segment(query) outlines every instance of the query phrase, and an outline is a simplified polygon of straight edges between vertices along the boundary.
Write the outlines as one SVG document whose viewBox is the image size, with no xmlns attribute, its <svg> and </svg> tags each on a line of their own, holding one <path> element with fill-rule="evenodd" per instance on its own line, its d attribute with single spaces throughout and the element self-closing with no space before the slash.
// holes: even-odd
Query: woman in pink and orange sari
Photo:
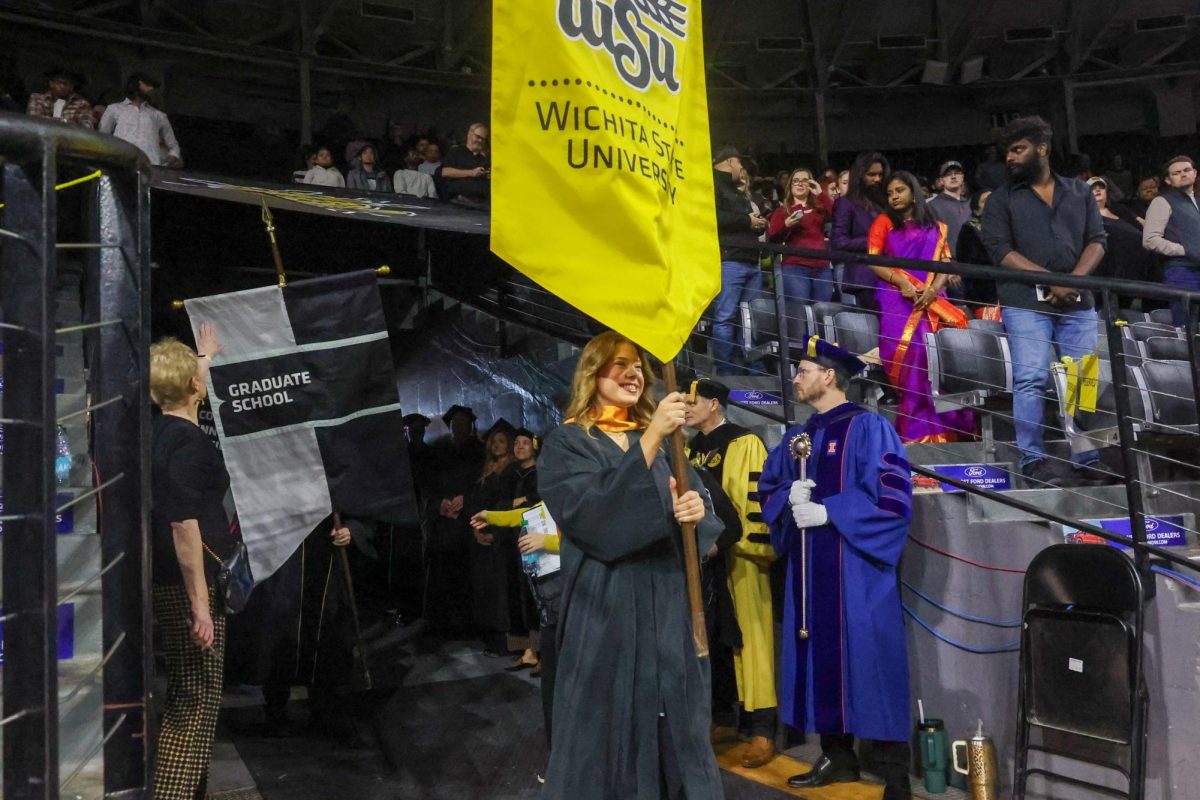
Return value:
<svg viewBox="0 0 1200 800">
<path fill-rule="evenodd" d="M 895 426 L 904 443 L 940 443 L 972 439 L 975 430 L 973 413 L 965 410 L 936 414 L 930 394 L 924 334 L 944 326 L 967 327 L 966 315 L 947 300 L 943 288 L 948 275 L 925 270 L 870 266 L 879 279 L 875 294 L 880 311 L 880 357 L 888 378 L 899 393 L 899 406 Z M 868 234 L 868 254 L 932 261 L 950 260 L 950 252 L 946 239 L 946 226 L 934 219 L 926 207 L 917 181 L 909 172 L 898 171 L 889 178 L 886 188 L 888 208 L 874 222 Z"/>
</svg>

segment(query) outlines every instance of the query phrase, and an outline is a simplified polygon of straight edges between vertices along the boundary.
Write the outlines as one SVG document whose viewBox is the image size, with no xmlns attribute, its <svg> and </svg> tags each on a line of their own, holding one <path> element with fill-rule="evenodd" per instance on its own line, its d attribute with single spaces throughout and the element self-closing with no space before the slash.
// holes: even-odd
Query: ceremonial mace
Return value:
<svg viewBox="0 0 1200 800">
<path fill-rule="evenodd" d="M 682 523 L 682 530 L 685 571 L 694 645 L 698 659 L 708 657 L 709 650 L 702 596 L 695 523 Z M 683 432 L 681 426 L 672 433 L 670 443 L 673 470 L 679 496 L 690 490 Z M 670 394 L 678 389 L 677 377 L 673 361 L 664 361 L 663 366 L 663 375 L 666 393 Z"/>
<path fill-rule="evenodd" d="M 800 580 L 802 592 L 801 601 L 801 621 L 798 633 L 800 639 L 805 640 L 809 637 L 807 606 L 807 568 L 806 537 L 807 529 L 800 529 L 801 555 L 801 571 Z M 807 458 L 811 452 L 812 444 L 810 436 L 806 433 L 800 433 L 792 438 L 789 443 L 789 450 L 797 461 L 801 481 L 807 480 Z"/>
</svg>

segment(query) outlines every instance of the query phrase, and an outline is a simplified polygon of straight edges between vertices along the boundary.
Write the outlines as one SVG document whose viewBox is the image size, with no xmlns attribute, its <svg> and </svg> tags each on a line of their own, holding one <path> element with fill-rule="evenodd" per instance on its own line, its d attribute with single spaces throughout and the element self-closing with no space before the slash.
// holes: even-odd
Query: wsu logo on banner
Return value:
<svg viewBox="0 0 1200 800">
<path fill-rule="evenodd" d="M 680 85 L 676 70 L 676 42 L 683 43 L 687 37 L 687 7 L 675 0 L 614 0 L 610 3 L 599 0 L 558 0 L 558 26 L 569 39 L 582 39 L 591 47 L 605 49 L 611 57 L 616 71 L 630 88 L 644 90 L 655 80 L 672 92 L 679 92 Z"/>
<path fill-rule="evenodd" d="M 559 0 L 535 3 L 493 0 L 491 250 L 546 289 L 665 360 L 675 356 L 720 285 L 703 53 L 700 3 L 694 0 Z"/>
</svg>

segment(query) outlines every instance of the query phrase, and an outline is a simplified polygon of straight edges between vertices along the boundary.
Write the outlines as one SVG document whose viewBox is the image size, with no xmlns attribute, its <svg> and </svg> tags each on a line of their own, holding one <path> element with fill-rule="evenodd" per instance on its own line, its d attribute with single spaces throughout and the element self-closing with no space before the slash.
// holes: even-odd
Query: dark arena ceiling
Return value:
<svg viewBox="0 0 1200 800">
<path fill-rule="evenodd" d="M 1187 108 L 1158 132 L 1176 135 L 1194 117 L 1192 88 L 1200 74 L 1200 2 L 1173 0 L 903 0 L 704 0 L 703 12 L 714 136 L 768 149 L 824 150 L 812 129 L 816 116 L 827 116 L 829 150 L 859 147 L 863 114 L 901 96 L 893 113 L 932 120 L 963 113 L 973 120 L 944 130 L 942 140 L 978 142 L 1000 114 L 1030 111 L 1061 116 L 1065 92 L 1079 107 L 1079 122 L 1063 118 L 1055 128 L 1074 124 L 1073 136 L 1162 126 L 1163 105 L 1176 109 L 1186 94 Z M 116 97 L 123 74 L 146 67 L 163 78 L 163 100 L 171 114 L 274 125 L 307 134 L 337 109 L 347 110 L 364 130 L 379 130 L 389 120 L 453 130 L 487 114 L 492 3 L 479 0 L 0 0 L 0 70 L 23 76 L 29 91 L 39 87 L 41 71 L 54 62 L 67 62 L 88 76 L 87 96 L 104 101 Z M 897 146 L 922 147 L 929 142 L 899 126 Z M 1115 110 L 1087 106 L 1113 98 L 1121 105 Z"/>
</svg>

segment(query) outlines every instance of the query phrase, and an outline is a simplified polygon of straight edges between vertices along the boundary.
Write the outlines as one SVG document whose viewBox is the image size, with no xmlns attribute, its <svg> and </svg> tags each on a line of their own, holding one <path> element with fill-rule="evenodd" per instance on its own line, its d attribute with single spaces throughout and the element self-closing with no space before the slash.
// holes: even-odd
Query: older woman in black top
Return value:
<svg viewBox="0 0 1200 800">
<path fill-rule="evenodd" d="M 218 562 L 228 548 L 230 527 L 222 502 L 230 481 L 218 451 L 198 424 L 198 407 L 205 397 L 209 362 L 222 351 L 212 326 L 205 323 L 196 338 L 200 354 L 178 341 L 168 338 L 153 345 L 150 352 L 150 393 L 163 413 L 154 420 L 152 436 L 152 537 L 153 609 L 166 657 L 168 678 L 166 699 L 159 739 L 154 791 L 155 800 L 191 800 L 205 796 L 208 766 L 222 692 L 225 626 L 210 589 Z"/>
</svg>

